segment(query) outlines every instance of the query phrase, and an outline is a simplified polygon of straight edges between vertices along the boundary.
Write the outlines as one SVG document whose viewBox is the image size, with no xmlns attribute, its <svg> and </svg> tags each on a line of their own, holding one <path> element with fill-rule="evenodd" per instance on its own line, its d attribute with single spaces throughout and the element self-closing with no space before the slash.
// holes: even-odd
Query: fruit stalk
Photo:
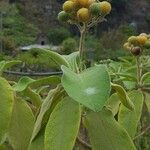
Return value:
<svg viewBox="0 0 150 150">
<path fill-rule="evenodd" d="M 137 84 L 139 88 L 141 85 L 141 80 L 142 72 L 142 68 L 140 60 L 140 59 L 139 55 L 137 58 L 136 56 L 136 60 L 137 70 Z"/>
<path fill-rule="evenodd" d="M 85 37 L 86 33 L 86 27 L 85 23 L 83 27 L 80 31 L 80 36 L 79 49 L 80 59 L 82 63 L 83 60 L 84 46 Z"/>
</svg>

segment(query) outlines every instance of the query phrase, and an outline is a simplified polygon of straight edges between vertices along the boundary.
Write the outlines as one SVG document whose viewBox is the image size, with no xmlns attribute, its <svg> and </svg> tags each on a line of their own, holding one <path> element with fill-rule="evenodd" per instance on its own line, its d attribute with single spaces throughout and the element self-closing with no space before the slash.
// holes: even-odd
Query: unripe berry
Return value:
<svg viewBox="0 0 150 150">
<path fill-rule="evenodd" d="M 132 36 L 128 38 L 128 42 L 132 44 L 137 44 L 138 43 L 137 38 L 136 36 Z"/>
<path fill-rule="evenodd" d="M 89 6 L 96 2 L 95 0 L 94 0 L 88 0 L 88 7 L 91 7 Z"/>
<path fill-rule="evenodd" d="M 131 53 L 135 56 L 136 56 L 140 55 L 141 51 L 141 48 L 137 46 L 138 47 L 134 47 L 131 49 Z"/>
<path fill-rule="evenodd" d="M 88 22 L 90 18 L 90 14 L 88 9 L 86 8 L 82 8 L 78 10 L 77 15 L 78 20 L 82 22 Z"/>
<path fill-rule="evenodd" d="M 144 45 L 144 48 L 149 49 L 150 49 L 150 40 L 147 40 Z"/>
<path fill-rule="evenodd" d="M 128 50 L 127 51 L 131 50 L 131 44 L 127 42 L 123 45 L 124 50 Z"/>
<path fill-rule="evenodd" d="M 64 22 L 65 22 L 69 20 L 69 16 L 68 13 L 64 12 L 66 11 L 61 11 L 58 15 L 58 20 Z"/>
<path fill-rule="evenodd" d="M 72 12 L 73 11 L 75 7 L 75 3 L 72 1 L 66 1 L 63 5 L 63 10 L 66 12 Z"/>
<path fill-rule="evenodd" d="M 139 36 L 138 35 L 137 40 L 140 45 L 144 45 L 147 40 L 147 37 L 143 36 Z"/>
<path fill-rule="evenodd" d="M 91 15 L 94 16 L 99 16 L 101 11 L 100 10 L 99 3 L 94 2 L 96 3 L 91 4 L 89 8 L 90 10 Z"/>
<path fill-rule="evenodd" d="M 111 4 L 109 2 L 105 1 L 99 3 L 100 9 L 102 14 L 106 15 L 110 13 L 111 9 Z"/>
</svg>

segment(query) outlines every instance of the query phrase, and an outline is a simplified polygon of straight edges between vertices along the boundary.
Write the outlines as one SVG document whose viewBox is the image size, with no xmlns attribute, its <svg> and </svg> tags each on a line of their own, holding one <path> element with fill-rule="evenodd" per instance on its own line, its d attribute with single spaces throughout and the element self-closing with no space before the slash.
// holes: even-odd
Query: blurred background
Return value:
<svg viewBox="0 0 150 150">
<path fill-rule="evenodd" d="M 65 0 L 0 0 L 0 50 L 1 60 L 4 54 L 8 57 L 13 57 L 19 53 L 20 58 L 20 51 L 28 51 L 28 49 L 42 46 L 63 53 L 68 54 L 77 49 L 78 43 L 78 39 L 79 33 L 76 27 L 71 25 L 59 23 L 57 19 L 57 14 L 61 9 L 61 5 Z M 113 59 L 117 59 L 118 57 L 127 55 L 127 53 L 121 49 L 123 44 L 129 36 L 144 32 L 149 34 L 150 28 L 150 0 L 109 0 L 111 3 L 113 8 L 111 14 L 107 16 L 107 22 L 104 22 L 92 28 L 86 38 L 86 48 L 89 52 L 89 57 L 95 58 L 93 60 L 106 59 L 108 58 Z"/>
</svg>

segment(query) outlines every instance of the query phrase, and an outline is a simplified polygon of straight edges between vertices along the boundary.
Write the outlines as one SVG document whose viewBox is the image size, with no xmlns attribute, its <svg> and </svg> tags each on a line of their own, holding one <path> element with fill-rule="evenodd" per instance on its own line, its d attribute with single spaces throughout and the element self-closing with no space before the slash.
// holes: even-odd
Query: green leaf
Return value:
<svg viewBox="0 0 150 150">
<path fill-rule="evenodd" d="M 150 83 L 150 72 L 148 72 L 144 74 L 141 78 L 141 82 L 145 84 L 146 83 Z"/>
<path fill-rule="evenodd" d="M 116 75 L 118 75 L 122 77 L 125 77 L 126 80 L 129 81 L 127 80 L 132 81 L 137 81 L 136 77 L 133 76 L 133 75 L 125 73 L 116 73 Z"/>
<path fill-rule="evenodd" d="M 112 82 L 111 87 L 112 85 L 112 89 L 114 89 L 117 93 L 122 104 L 128 108 L 128 109 L 133 110 L 134 110 L 134 104 L 133 103 L 128 96 L 128 95 L 122 86 L 121 86 L 117 84 L 113 84 Z"/>
<path fill-rule="evenodd" d="M 47 77 L 36 80 L 33 79 L 29 77 L 24 76 L 26 77 L 22 77 L 18 82 L 18 83 L 13 86 L 13 89 L 18 92 L 22 92 L 23 91 L 28 87 L 30 86 L 32 88 L 36 88 L 40 86 L 52 84 L 56 84 L 60 83 L 60 77 L 54 76 Z"/>
<path fill-rule="evenodd" d="M 45 119 L 46 121 L 45 117 L 46 119 L 48 115 L 48 118 L 50 114 L 53 109 L 53 108 L 61 99 L 61 90 L 60 92 L 58 88 L 57 88 L 53 90 L 51 90 L 48 94 L 48 95 L 43 102 L 41 106 L 41 108 L 36 120 L 33 131 L 31 139 L 31 141 L 35 138 L 43 126 L 46 126 L 44 125 L 48 122 L 45 123 Z"/>
<path fill-rule="evenodd" d="M 121 102 L 120 101 L 117 93 L 113 94 L 112 94 L 108 100 L 107 102 L 106 100 L 106 104 L 107 108 L 109 108 L 112 112 L 114 116 L 118 113 L 120 104 Z"/>
<path fill-rule="evenodd" d="M 71 71 L 71 70 L 64 66 L 62 66 L 63 73 L 62 80 L 62 84 L 67 93 L 71 98 L 89 108 L 95 111 L 100 111 L 103 107 L 109 96 L 110 92 L 110 78 L 107 71 L 105 67 L 101 65 L 93 67 L 92 67 L 86 70 L 79 74 L 77 74 Z"/>
<path fill-rule="evenodd" d="M 30 143 L 28 150 L 44 150 L 44 137 L 45 129 L 41 130 L 34 140 Z"/>
<path fill-rule="evenodd" d="M 0 64 L 0 75 L 2 75 L 3 71 L 7 69 L 12 67 L 13 66 L 21 63 L 21 61 L 15 60 L 11 61 L 1 61 Z"/>
<path fill-rule="evenodd" d="M 127 131 L 131 137 L 132 138 L 134 138 L 135 135 L 137 130 L 138 123 L 140 119 L 142 111 L 143 104 L 144 98 L 142 92 L 138 91 L 133 91 L 129 93 L 129 97 L 134 104 L 135 108 L 133 111 L 128 110 L 127 108 L 122 105 L 121 104 L 120 110 L 118 116 L 118 121 Z"/>
<path fill-rule="evenodd" d="M 71 55 L 63 55 L 64 59 L 65 58 L 69 65 L 69 68 L 75 72 L 78 70 L 78 66 L 77 68 L 79 61 L 79 52 L 75 52 L 73 53 L 69 54 Z"/>
<path fill-rule="evenodd" d="M 80 124 L 81 114 L 81 110 L 79 104 L 68 97 L 65 98 L 65 99 L 58 103 L 58 104 L 55 108 L 50 117 L 48 123 L 46 127 L 45 134 L 45 150 L 48 150 L 52 148 L 54 150 L 72 150 L 74 146 L 78 132 Z"/>
<path fill-rule="evenodd" d="M 130 137 L 126 131 L 120 126 L 114 118 L 111 112 L 105 108 L 100 112 L 96 113 L 91 111 L 87 112 L 87 117 L 86 117 L 88 128 L 89 135 L 91 144 L 92 146 L 92 150 L 136 150 L 132 141 Z"/>
<path fill-rule="evenodd" d="M 27 88 L 24 92 L 25 95 L 30 98 L 33 105 L 37 107 L 40 107 L 42 102 L 40 95 L 34 91 L 30 88 Z"/>
<path fill-rule="evenodd" d="M 11 117 L 13 105 L 14 99 L 13 91 L 11 87 L 7 81 L 3 78 L 0 77 L 0 143 L 6 133 L 8 132 L 9 125 Z"/>
<path fill-rule="evenodd" d="M 13 111 L 10 126 L 9 132 L 8 133 L 8 137 L 9 141 L 11 144 L 13 148 L 13 149 L 18 150 L 27 150 L 30 140 L 34 124 L 35 119 L 32 112 L 30 108 L 26 103 L 25 101 L 19 98 L 16 98 L 15 101 L 13 109 Z"/>
<path fill-rule="evenodd" d="M 150 113 L 150 93 L 145 92 L 144 95 L 145 96 L 144 99 L 146 101 L 144 101 L 147 107 L 148 112 Z"/>
<path fill-rule="evenodd" d="M 44 49 L 36 49 L 36 51 L 38 51 L 42 56 L 43 54 L 43 58 L 44 56 L 48 57 L 60 66 L 62 65 L 66 66 L 70 66 L 69 65 L 65 58 L 59 54 L 53 51 L 48 50 Z"/>
<path fill-rule="evenodd" d="M 29 77 L 26 76 L 21 78 L 20 79 L 17 84 L 14 85 L 13 88 L 15 91 L 20 92 L 24 91 L 29 85 L 35 81 L 35 80 Z"/>
</svg>

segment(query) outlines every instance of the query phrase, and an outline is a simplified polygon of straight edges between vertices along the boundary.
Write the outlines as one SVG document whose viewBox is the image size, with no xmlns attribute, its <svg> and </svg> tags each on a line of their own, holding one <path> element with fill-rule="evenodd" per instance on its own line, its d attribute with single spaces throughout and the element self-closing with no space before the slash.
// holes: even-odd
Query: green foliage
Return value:
<svg viewBox="0 0 150 150">
<path fill-rule="evenodd" d="M 70 33 L 67 29 L 62 27 L 57 27 L 59 28 L 52 28 L 48 31 L 47 35 L 48 33 L 48 36 L 49 40 L 52 44 L 57 45 L 61 44 L 65 39 L 70 37 Z"/>
<path fill-rule="evenodd" d="M 68 38 L 64 40 L 62 44 L 62 52 L 65 54 L 69 54 L 76 51 L 77 47 L 77 43 L 75 39 L 73 38 Z"/>
<path fill-rule="evenodd" d="M 45 136 L 45 149 L 47 149 L 47 150 L 52 148 L 54 150 L 69 150 L 73 149 L 75 143 L 79 128 L 80 125 L 81 111 L 79 104 L 68 97 L 67 97 L 61 101 L 55 108 L 50 117 L 48 123 L 46 127 Z"/>
<path fill-rule="evenodd" d="M 9 84 L 5 79 L 0 77 L 0 122 L 1 120 L 0 127 L 0 141 L 2 141 L 2 140 L 8 131 L 9 127 L 9 125 L 11 118 L 12 111 L 14 99 L 13 95 L 13 91 L 11 86 Z"/>
<path fill-rule="evenodd" d="M 93 150 L 100 150 L 98 149 L 105 150 L 113 149 L 126 150 L 136 150 L 132 141 L 125 129 L 117 123 L 112 114 L 111 111 L 107 110 L 108 109 L 104 109 L 100 112 L 96 113 L 91 111 L 87 112 L 87 117 L 86 117 L 88 128 L 90 140 L 92 147 Z"/>
<path fill-rule="evenodd" d="M 10 44 L 14 46 L 20 46 L 28 44 L 32 44 L 30 43 L 34 42 L 36 36 L 38 32 L 38 29 L 23 17 L 21 16 L 19 11 L 18 10 L 16 5 L 10 5 L 6 3 L 6 4 L 1 3 L 3 4 L 0 5 L 4 6 L 6 6 L 1 10 L 5 12 L 5 14 L 3 16 L 3 30 L 2 35 L 4 36 L 3 38 L 6 42 L 6 44 L 5 44 L 7 47 L 4 48 L 8 48 L 8 42 L 10 47 Z M 6 9 L 4 10 L 3 10 L 4 8 Z M 9 48 L 8 51 L 10 48 L 9 46 Z"/>
<path fill-rule="evenodd" d="M 138 125 L 138 123 L 140 119 L 142 112 L 143 103 L 144 99 L 142 92 L 137 91 L 133 91 L 129 93 L 129 96 L 131 100 L 134 104 L 135 107 L 133 111 L 132 112 L 130 111 L 122 105 L 121 105 L 118 116 L 118 121 L 127 131 L 132 139 L 133 139 L 136 133 Z"/>
<path fill-rule="evenodd" d="M 72 98 L 78 102 L 91 109 L 95 111 L 100 111 L 103 107 L 109 96 L 110 92 L 110 79 L 105 67 L 103 66 L 98 66 L 92 67 L 83 72 L 79 74 L 76 74 L 66 67 L 64 65 L 62 68 L 63 71 L 62 84 L 68 95 Z M 91 80 L 94 82 L 89 82 Z M 80 82 L 80 87 L 79 85 Z"/>
<path fill-rule="evenodd" d="M 30 139 L 32 132 L 35 119 L 31 109 L 26 103 L 25 101 L 20 98 L 15 98 L 14 103 L 13 110 L 11 118 L 10 126 L 8 134 L 8 138 L 11 145 L 12 145 L 13 149 L 18 150 L 26 150 L 30 141 Z"/>
</svg>

